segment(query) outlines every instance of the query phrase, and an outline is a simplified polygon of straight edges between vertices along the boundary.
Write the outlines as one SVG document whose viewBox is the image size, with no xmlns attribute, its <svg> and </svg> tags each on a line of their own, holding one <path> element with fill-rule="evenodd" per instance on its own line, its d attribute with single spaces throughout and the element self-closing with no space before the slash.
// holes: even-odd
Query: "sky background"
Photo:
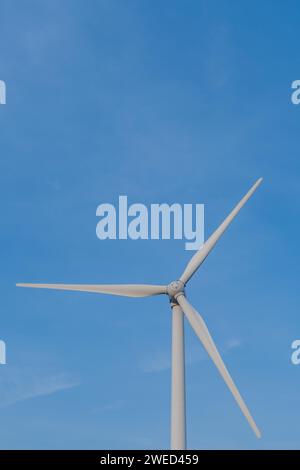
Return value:
<svg viewBox="0 0 300 470">
<path fill-rule="evenodd" d="M 188 286 L 188 298 L 203 315 L 231 373 L 264 435 L 258 442 L 219 375 L 190 328 L 186 325 L 187 438 L 189 448 L 232 449 L 300 448 L 300 366 L 291 365 L 292 341 L 300 338 L 299 305 L 299 266 L 300 166 L 299 151 L 300 107 L 291 104 L 291 82 L 300 78 L 299 40 L 300 2 L 261 1 L 97 0 L 0 0 L 0 78 L 7 84 L 7 104 L 0 107 L 1 313 L 0 338 L 7 344 L 7 365 L 0 365 L 0 448 L 7 449 L 169 448 L 171 318 L 167 298 L 130 299 L 92 294 L 16 289 L 15 282 L 109 283 L 167 283 L 179 276 L 192 253 L 184 250 L 184 241 L 100 241 L 96 236 L 96 206 L 105 202 L 116 204 L 121 193 L 127 195 L 130 203 L 205 203 L 205 236 L 212 232 L 260 175 L 265 181 L 245 207 Z"/>
</svg>

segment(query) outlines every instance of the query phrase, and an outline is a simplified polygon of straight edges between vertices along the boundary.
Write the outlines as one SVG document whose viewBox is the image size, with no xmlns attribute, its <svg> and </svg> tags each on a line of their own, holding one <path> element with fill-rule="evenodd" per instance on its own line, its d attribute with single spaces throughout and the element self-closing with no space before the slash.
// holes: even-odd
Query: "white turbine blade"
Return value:
<svg viewBox="0 0 300 470">
<path fill-rule="evenodd" d="M 246 405 L 231 377 L 221 357 L 213 340 L 203 319 L 187 300 L 183 294 L 177 297 L 178 302 L 185 314 L 190 324 L 216 366 L 224 380 L 234 397 L 242 412 L 246 418 L 257 437 L 260 438 L 261 434 Z"/>
<path fill-rule="evenodd" d="M 194 255 L 189 262 L 180 278 L 183 283 L 186 284 L 203 262 L 206 258 L 217 242 L 222 235 L 240 210 L 252 195 L 263 180 L 260 177 L 257 181 L 248 192 L 241 200 L 223 222 L 208 239 L 204 244 L 202 248 L 196 253 Z"/>
<path fill-rule="evenodd" d="M 19 283 L 15 285 L 19 287 L 38 288 L 73 291 L 90 292 L 131 297 L 144 297 L 157 295 L 166 293 L 166 286 L 154 285 L 125 284 L 123 285 L 87 285 L 55 284 L 37 284 Z"/>
</svg>

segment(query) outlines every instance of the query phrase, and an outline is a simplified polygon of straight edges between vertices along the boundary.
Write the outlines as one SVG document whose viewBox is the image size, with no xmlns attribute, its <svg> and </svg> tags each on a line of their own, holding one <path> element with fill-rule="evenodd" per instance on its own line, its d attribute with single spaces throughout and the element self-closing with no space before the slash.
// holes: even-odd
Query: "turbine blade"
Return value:
<svg viewBox="0 0 300 470">
<path fill-rule="evenodd" d="M 181 307 L 193 329 L 205 348 L 220 373 L 235 399 L 241 410 L 257 437 L 260 438 L 261 434 L 245 403 L 233 381 L 221 357 L 213 340 L 203 319 L 200 315 L 191 305 L 187 300 L 184 295 L 177 296 L 177 301 Z"/>
<path fill-rule="evenodd" d="M 122 296 L 131 297 L 145 297 L 157 295 L 166 293 L 166 286 L 154 285 L 133 284 L 115 285 L 82 285 L 78 284 L 74 285 L 70 284 L 37 284 L 23 283 L 19 283 L 15 285 L 19 287 L 38 288 L 73 291 L 90 292 Z"/>
<path fill-rule="evenodd" d="M 257 181 L 248 192 L 241 200 L 223 222 L 208 239 L 204 244 L 200 250 L 196 252 L 187 265 L 180 279 L 185 285 L 197 270 L 206 258 L 217 242 L 222 235 L 240 210 L 252 195 L 261 183 L 263 178 L 257 179 Z"/>
</svg>

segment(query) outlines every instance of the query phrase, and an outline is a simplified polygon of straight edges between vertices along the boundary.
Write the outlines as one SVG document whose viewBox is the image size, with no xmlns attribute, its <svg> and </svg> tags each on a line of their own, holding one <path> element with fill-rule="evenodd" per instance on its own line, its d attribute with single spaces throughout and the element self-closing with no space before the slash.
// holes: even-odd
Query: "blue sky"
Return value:
<svg viewBox="0 0 300 470">
<path fill-rule="evenodd" d="M 291 104 L 291 81 L 300 79 L 298 46 L 300 11 L 298 1 L 161 1 L 5 0 L 0 1 L 0 78 L 7 84 L 7 104 L 0 107 L 1 275 L 1 311 L 0 338 L 7 343 L 7 365 L 0 366 L 0 448 L 167 448 L 169 444 L 170 358 L 170 312 L 166 298 L 127 299 L 89 294 L 15 289 L 15 282 L 113 283 L 118 282 L 166 283 L 179 276 L 192 253 L 184 250 L 184 241 L 101 241 L 96 238 L 96 207 L 103 202 L 117 203 L 119 194 L 126 194 L 131 202 L 205 203 L 206 236 L 217 226 L 256 179 L 262 175 L 265 180 L 188 286 L 188 297 L 204 317 L 230 371 L 262 431 L 264 437 L 258 442 L 192 331 L 186 324 L 188 444 L 189 448 L 299 448 L 299 394 L 300 366 L 291 365 L 291 342 L 300 337 L 299 310 L 299 147 L 300 107 Z"/>
</svg>

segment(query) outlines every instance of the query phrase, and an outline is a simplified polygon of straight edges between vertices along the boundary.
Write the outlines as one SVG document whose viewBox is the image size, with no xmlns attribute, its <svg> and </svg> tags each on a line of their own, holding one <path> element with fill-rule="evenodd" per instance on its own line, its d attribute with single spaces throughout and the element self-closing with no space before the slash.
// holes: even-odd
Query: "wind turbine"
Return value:
<svg viewBox="0 0 300 470">
<path fill-rule="evenodd" d="M 166 286 L 162 285 L 127 284 L 121 285 L 80 285 L 58 284 L 28 284 L 21 283 L 16 285 L 21 287 L 40 288 L 99 293 L 130 297 L 146 297 L 164 294 L 169 296 L 172 313 L 172 370 L 171 393 L 171 449 L 177 449 L 182 450 L 186 449 L 185 383 L 184 327 L 184 314 L 223 378 L 241 410 L 257 437 L 262 436 L 244 401 L 233 381 L 220 355 L 203 318 L 186 299 L 185 288 L 187 283 L 202 264 L 224 232 L 241 209 L 262 182 L 261 177 L 252 187 L 215 231 L 207 240 L 199 251 L 194 254 L 179 279 Z"/>
</svg>

